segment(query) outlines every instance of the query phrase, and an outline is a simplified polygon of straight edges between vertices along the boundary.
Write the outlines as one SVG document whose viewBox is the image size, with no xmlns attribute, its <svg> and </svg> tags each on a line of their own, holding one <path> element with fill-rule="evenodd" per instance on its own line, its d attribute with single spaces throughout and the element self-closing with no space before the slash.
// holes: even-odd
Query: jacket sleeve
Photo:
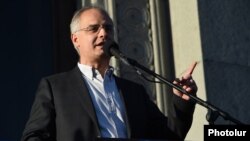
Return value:
<svg viewBox="0 0 250 141">
<path fill-rule="evenodd" d="M 172 96 L 172 100 L 170 103 L 171 106 L 169 107 L 168 111 L 168 115 L 169 121 L 168 119 L 168 124 L 171 129 L 176 132 L 181 139 L 185 139 L 186 136 L 192 124 L 194 111 L 195 107 L 195 102 L 194 102 L 190 100 L 188 101 L 184 100 L 177 96 L 173 94 Z"/>
<path fill-rule="evenodd" d="M 44 79 L 42 79 L 37 90 L 34 102 L 32 106 L 30 116 L 26 124 L 21 141 L 48 141 L 55 140 L 55 111 L 54 106 L 52 93 L 48 80 Z"/>
<path fill-rule="evenodd" d="M 192 122 L 195 105 L 195 104 L 190 101 L 186 101 L 174 95 L 172 95 L 172 99 L 170 103 L 168 108 L 169 111 L 167 116 L 165 116 L 148 96 L 145 96 L 145 101 L 147 101 L 147 105 L 149 121 L 149 133 L 151 137 L 161 139 L 169 139 L 180 140 L 184 140 L 191 126 Z"/>
</svg>

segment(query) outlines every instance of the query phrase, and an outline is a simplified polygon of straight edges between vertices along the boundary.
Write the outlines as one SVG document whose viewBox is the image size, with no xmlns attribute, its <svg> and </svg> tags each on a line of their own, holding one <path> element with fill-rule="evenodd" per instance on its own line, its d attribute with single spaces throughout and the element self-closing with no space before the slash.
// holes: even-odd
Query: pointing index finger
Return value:
<svg viewBox="0 0 250 141">
<path fill-rule="evenodd" d="M 196 60 L 187 70 L 185 75 L 191 75 L 193 72 L 197 64 Z"/>
</svg>

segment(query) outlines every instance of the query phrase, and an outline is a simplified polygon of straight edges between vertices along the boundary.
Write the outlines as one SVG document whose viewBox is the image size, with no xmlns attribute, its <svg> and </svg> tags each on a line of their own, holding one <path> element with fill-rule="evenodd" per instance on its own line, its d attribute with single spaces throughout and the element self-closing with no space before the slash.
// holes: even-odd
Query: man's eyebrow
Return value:
<svg viewBox="0 0 250 141">
<path fill-rule="evenodd" d="M 109 26 L 113 26 L 113 24 L 105 23 L 103 24 L 90 24 L 87 26 L 96 26 L 99 25 L 97 26 L 102 25 Z"/>
<path fill-rule="evenodd" d="M 87 26 L 99 26 L 99 24 L 90 24 Z"/>
</svg>

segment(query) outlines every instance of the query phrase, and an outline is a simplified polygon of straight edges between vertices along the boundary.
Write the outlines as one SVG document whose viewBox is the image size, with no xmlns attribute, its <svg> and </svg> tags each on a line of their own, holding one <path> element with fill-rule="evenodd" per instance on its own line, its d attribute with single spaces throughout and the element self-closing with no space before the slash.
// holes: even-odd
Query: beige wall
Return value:
<svg viewBox="0 0 250 141">
<path fill-rule="evenodd" d="M 205 84 L 204 76 L 204 72 L 202 58 L 201 43 L 200 39 L 199 22 L 197 4 L 197 0 L 169 0 L 170 8 L 171 19 L 172 33 L 173 45 L 174 59 L 176 74 L 178 78 L 192 62 L 197 61 L 199 62 L 195 69 L 193 73 L 193 77 L 196 82 L 198 87 L 198 91 L 197 96 L 205 101 L 206 97 Z M 203 140 L 203 125 L 207 123 L 206 118 L 206 108 L 203 107 L 197 104 L 196 107 L 193 124 L 185 140 L 199 141 Z"/>
</svg>

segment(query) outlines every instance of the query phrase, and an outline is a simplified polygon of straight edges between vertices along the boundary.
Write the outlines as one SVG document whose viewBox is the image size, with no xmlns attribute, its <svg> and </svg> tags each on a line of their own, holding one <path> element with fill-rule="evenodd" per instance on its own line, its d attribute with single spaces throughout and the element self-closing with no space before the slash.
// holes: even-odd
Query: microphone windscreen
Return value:
<svg viewBox="0 0 250 141">
<path fill-rule="evenodd" d="M 111 48 L 119 50 L 119 48 L 118 44 L 114 41 L 109 41 L 105 43 L 104 48 L 104 53 L 108 56 L 110 57 L 114 55 L 110 52 L 110 50 Z"/>
</svg>

